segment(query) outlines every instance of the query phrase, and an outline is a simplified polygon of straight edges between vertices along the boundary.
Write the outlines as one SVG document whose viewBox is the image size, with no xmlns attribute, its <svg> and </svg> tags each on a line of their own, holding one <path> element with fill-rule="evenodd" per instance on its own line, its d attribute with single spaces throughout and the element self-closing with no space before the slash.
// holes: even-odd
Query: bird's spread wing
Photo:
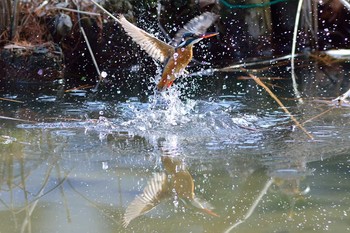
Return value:
<svg viewBox="0 0 350 233">
<path fill-rule="evenodd" d="M 192 19 L 181 29 L 177 32 L 174 38 L 174 45 L 176 46 L 181 43 L 181 39 L 184 33 L 189 32 L 199 35 L 205 33 L 207 30 L 219 16 L 214 13 L 210 12 L 206 12 Z"/>
<path fill-rule="evenodd" d="M 169 195 L 168 188 L 168 184 L 167 175 L 164 173 L 155 173 L 151 180 L 149 180 L 142 194 L 136 197 L 130 204 L 127 208 L 124 215 L 123 224 L 126 228 L 130 222 L 130 221 L 146 213 L 152 209 L 157 205 L 165 198 Z"/>
<path fill-rule="evenodd" d="M 174 51 L 174 48 L 170 45 L 169 45 L 153 36 L 145 31 L 139 28 L 128 21 L 123 15 L 119 15 L 118 20 L 119 18 L 119 22 L 129 36 L 144 50 L 153 58 L 162 62 L 163 62 L 167 59 L 166 58 L 172 55 Z"/>
</svg>

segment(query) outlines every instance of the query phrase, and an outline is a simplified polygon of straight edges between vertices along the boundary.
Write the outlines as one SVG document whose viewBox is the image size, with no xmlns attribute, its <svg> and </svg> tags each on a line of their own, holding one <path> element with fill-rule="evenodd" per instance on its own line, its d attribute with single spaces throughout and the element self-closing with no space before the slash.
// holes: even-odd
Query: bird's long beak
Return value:
<svg viewBox="0 0 350 233">
<path fill-rule="evenodd" d="M 200 38 L 204 39 L 205 38 L 209 38 L 215 36 L 219 34 L 220 33 L 217 32 L 213 33 L 206 33 L 199 36 Z"/>
</svg>

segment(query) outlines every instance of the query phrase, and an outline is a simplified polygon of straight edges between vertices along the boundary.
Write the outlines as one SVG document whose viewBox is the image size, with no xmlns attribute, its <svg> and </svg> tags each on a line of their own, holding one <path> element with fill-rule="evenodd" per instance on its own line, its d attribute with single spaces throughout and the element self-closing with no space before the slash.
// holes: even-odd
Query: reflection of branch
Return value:
<svg viewBox="0 0 350 233">
<path fill-rule="evenodd" d="M 67 180 L 67 184 L 72 188 L 72 190 L 93 206 L 95 208 L 101 212 L 102 214 L 108 218 L 113 222 L 117 224 L 121 224 L 121 223 L 116 221 L 114 217 L 109 215 L 102 209 L 93 201 L 91 200 L 83 194 L 76 189 L 69 180 Z"/>
<path fill-rule="evenodd" d="M 25 197 L 25 207 L 18 211 L 17 213 L 21 213 L 24 209 L 26 213 L 26 216 L 22 224 L 21 231 L 21 233 L 24 233 L 26 228 L 27 228 L 27 232 L 31 233 L 31 218 L 32 214 L 36 207 L 39 201 L 39 199 L 54 190 L 58 187 L 61 187 L 61 184 L 67 179 L 69 172 L 65 174 L 64 178 L 62 179 L 59 178 L 60 180 L 57 185 L 56 185 L 48 191 L 44 193 L 44 190 L 48 183 L 51 172 L 54 166 L 55 165 L 51 165 L 46 173 L 46 175 L 43 183 L 39 191 L 34 200 L 33 200 L 29 202 L 28 199 L 27 191 L 25 185 L 25 180 L 23 175 L 22 184 Z M 69 219 L 69 214 L 68 217 Z"/>
<path fill-rule="evenodd" d="M 23 188 L 23 190 L 25 201 L 26 206 L 25 211 L 26 216 L 22 224 L 21 231 L 21 233 L 24 233 L 25 229 L 27 229 L 29 233 L 31 233 L 31 227 L 30 214 L 28 202 L 28 195 L 26 189 L 26 185 L 24 173 L 24 159 L 22 156 L 20 160 L 21 178 L 21 184 Z"/>
<path fill-rule="evenodd" d="M 44 194 L 44 185 L 41 189 L 41 190 L 32 201 L 28 202 L 25 207 L 24 207 L 15 213 L 17 214 L 25 210 L 30 205 L 34 203 L 44 196 L 48 194 L 54 190 L 58 187 L 60 186 L 67 180 L 69 172 L 67 172 L 64 177 L 64 178 L 60 180 L 57 184 L 46 192 Z M 46 178 L 47 180 L 45 182 L 49 179 L 47 178 Z M 52 170 L 52 169 L 53 168 L 49 169 Z"/>
<path fill-rule="evenodd" d="M 248 210 L 242 219 L 239 220 L 233 225 L 224 232 L 224 233 L 228 233 L 242 223 L 244 223 L 253 213 L 259 203 L 264 195 L 265 195 L 270 186 L 273 184 L 274 179 L 272 178 L 270 178 L 261 191 L 258 196 Z"/>
<path fill-rule="evenodd" d="M 70 211 L 69 211 L 67 199 L 64 192 L 63 186 L 61 186 L 63 185 L 59 186 L 59 188 L 64 204 L 64 206 L 66 210 L 67 222 L 71 223 L 71 218 Z M 60 167 L 58 163 L 55 167 L 56 167 L 56 169 L 58 180 L 62 180 L 61 179 Z"/>
<path fill-rule="evenodd" d="M 7 158 L 11 161 L 7 161 L 6 166 L 7 164 L 7 168 L 3 168 L 8 170 L 7 174 L 8 173 L 7 181 L 7 185 L 9 188 L 10 193 L 10 197 L 11 213 L 15 223 L 15 227 L 17 228 L 18 227 L 18 223 L 16 217 L 15 218 L 14 205 L 14 198 L 12 186 L 11 184 L 13 183 L 13 172 L 14 174 L 13 167 L 14 169 L 13 160 L 13 156 L 11 156 Z M 4 174 L 6 173 L 1 173 Z"/>
<path fill-rule="evenodd" d="M 27 232 L 31 233 L 31 218 L 32 214 L 38 203 L 40 197 L 41 198 L 44 194 L 44 190 L 48 183 L 49 178 L 52 170 L 54 166 L 52 165 L 51 165 L 46 173 L 46 175 L 43 183 L 39 191 L 35 200 L 30 202 L 28 201 L 28 197 L 26 188 L 25 184 L 24 167 L 24 166 L 21 162 L 21 170 L 22 186 L 25 197 L 25 205 L 24 209 L 26 213 L 26 216 L 22 224 L 21 231 L 21 233 L 25 232 L 26 227 L 27 228 Z M 24 164 L 24 160 L 20 160 L 23 161 Z"/>
</svg>

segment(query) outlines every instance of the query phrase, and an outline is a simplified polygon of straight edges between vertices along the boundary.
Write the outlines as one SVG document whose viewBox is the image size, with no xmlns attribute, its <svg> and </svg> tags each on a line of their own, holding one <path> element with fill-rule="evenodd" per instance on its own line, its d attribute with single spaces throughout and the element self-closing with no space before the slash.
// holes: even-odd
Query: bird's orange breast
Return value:
<svg viewBox="0 0 350 233">
<path fill-rule="evenodd" d="M 174 53 L 169 59 L 164 68 L 161 80 L 160 81 L 157 86 L 159 90 L 164 90 L 172 85 L 172 84 L 178 76 L 182 74 L 184 70 L 191 60 L 193 55 L 192 46 L 193 45 L 191 45 L 184 48 L 180 48 L 176 49 Z"/>
</svg>

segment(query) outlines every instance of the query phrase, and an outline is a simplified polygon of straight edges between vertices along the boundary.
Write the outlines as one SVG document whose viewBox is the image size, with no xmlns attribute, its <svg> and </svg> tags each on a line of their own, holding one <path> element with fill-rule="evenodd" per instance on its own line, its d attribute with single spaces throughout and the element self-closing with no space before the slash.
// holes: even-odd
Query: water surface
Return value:
<svg viewBox="0 0 350 233">
<path fill-rule="evenodd" d="M 227 77 L 217 81 L 221 89 L 208 95 L 199 90 L 196 96 L 186 96 L 175 89 L 161 96 L 150 96 L 147 101 L 141 101 L 138 97 L 128 96 L 125 101 L 112 100 L 106 101 L 84 99 L 80 101 L 70 100 L 57 102 L 45 97 L 26 104 L 2 102 L 1 114 L 26 121 L 1 120 L 0 135 L 0 169 L 1 173 L 0 194 L 0 232 L 319 232 L 350 232 L 350 125 L 348 108 L 335 108 L 322 116 L 303 125 L 315 138 L 311 141 L 300 129 L 296 128 L 288 115 L 262 90 L 249 81 L 249 85 L 226 88 L 231 84 Z M 211 215 L 185 202 L 173 191 L 168 198 L 159 200 L 159 204 L 149 212 L 131 220 L 127 227 L 123 227 L 123 217 L 128 207 L 152 181 L 157 174 L 175 175 L 166 171 L 165 158 L 170 158 L 177 169 L 190 175 L 194 183 L 194 192 L 203 205 L 218 216 Z M 333 107 L 328 102 L 307 98 L 301 103 L 283 97 L 292 97 L 289 92 L 279 95 L 299 121 L 303 122 Z M 337 96 L 336 91 L 327 96 Z"/>
</svg>

